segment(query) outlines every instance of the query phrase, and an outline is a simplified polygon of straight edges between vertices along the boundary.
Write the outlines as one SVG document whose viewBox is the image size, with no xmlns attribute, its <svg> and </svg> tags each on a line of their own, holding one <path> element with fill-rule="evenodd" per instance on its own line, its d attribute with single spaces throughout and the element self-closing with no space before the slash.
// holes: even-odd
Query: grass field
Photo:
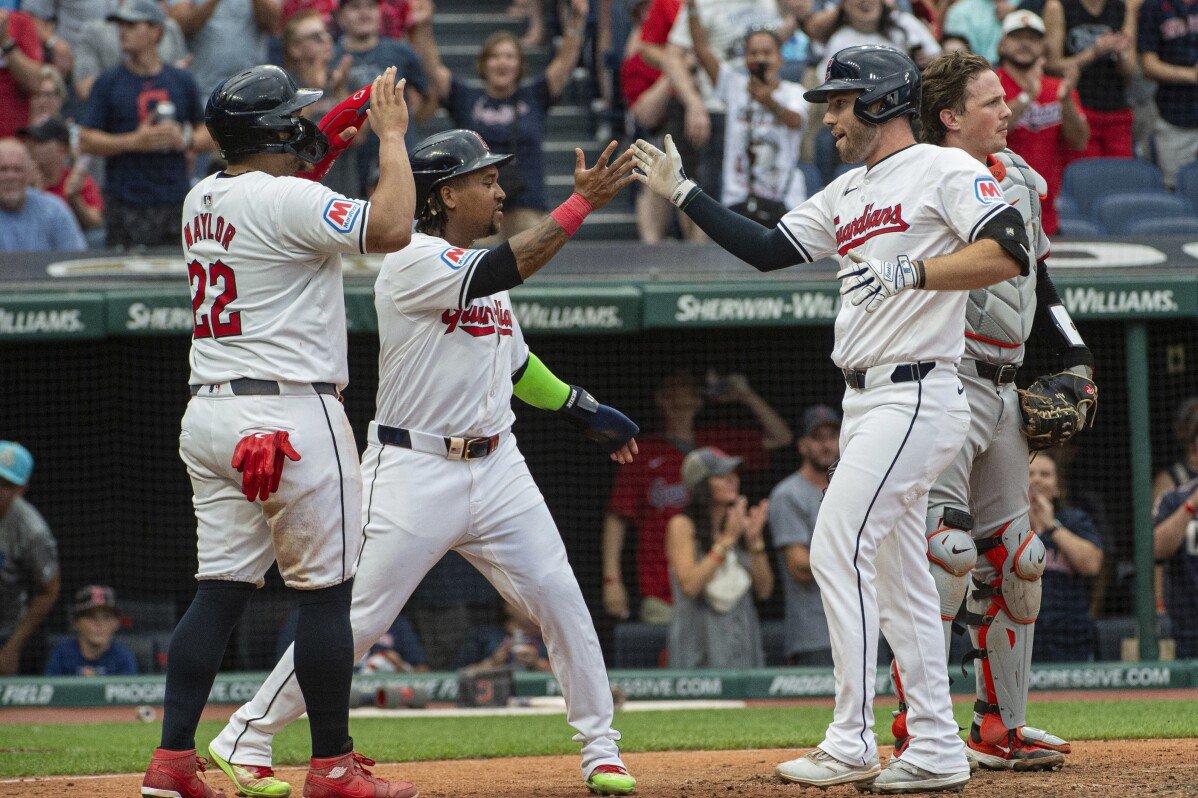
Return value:
<svg viewBox="0 0 1198 798">
<path fill-rule="evenodd" d="M 350 725 L 358 747 L 370 756 L 384 762 L 577 753 L 578 748 L 562 715 L 509 717 L 354 718 Z M 830 708 L 805 706 L 783 707 L 770 706 L 741 709 L 618 713 L 616 724 L 623 734 L 622 749 L 629 752 L 648 751 L 798 747 L 818 744 L 830 716 Z M 103 774 L 141 771 L 158 740 L 160 723 L 128 723 L 0 725 L 0 777 Z M 1071 740 L 1169 738 L 1198 738 L 1198 700 L 1166 701 L 1066 701 L 1038 704 L 1033 708 L 1031 722 Z M 306 763 L 309 742 L 306 720 L 289 726 L 276 740 L 276 765 Z M 889 743 L 890 703 L 878 706 L 876 723 L 881 743 Z M 222 726 L 220 722 L 203 722 L 196 738 L 202 749 Z M 956 706 L 957 723 L 967 728 L 970 715 L 968 703 Z"/>
</svg>

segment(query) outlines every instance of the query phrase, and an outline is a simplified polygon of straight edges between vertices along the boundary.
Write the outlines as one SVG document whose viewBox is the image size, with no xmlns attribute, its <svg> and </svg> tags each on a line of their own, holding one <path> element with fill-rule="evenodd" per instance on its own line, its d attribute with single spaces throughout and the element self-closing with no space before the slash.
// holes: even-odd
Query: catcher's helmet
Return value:
<svg viewBox="0 0 1198 798">
<path fill-rule="evenodd" d="M 416 215 L 419 216 L 434 188 L 449 178 L 480 170 L 492 165 L 498 167 L 510 161 L 515 156 L 508 154 L 493 154 L 482 137 L 472 130 L 456 129 L 436 134 L 423 140 L 411 150 L 409 157 L 416 185 Z"/>
<path fill-rule="evenodd" d="M 833 56 L 828 65 L 823 83 L 803 94 L 808 102 L 826 102 L 830 93 L 859 90 L 864 92 L 854 103 L 854 115 L 868 124 L 879 125 L 903 115 L 918 116 L 921 96 L 921 77 L 919 69 L 909 56 L 894 48 L 878 45 L 860 45 L 842 49 Z M 879 100 L 881 104 L 875 112 L 869 109 Z"/>
<path fill-rule="evenodd" d="M 320 90 L 298 89 L 289 75 L 278 66 L 262 65 L 240 72 L 217 85 L 208 99 L 205 112 L 205 123 L 226 160 L 253 153 L 290 153 L 309 163 L 317 163 L 327 152 L 330 143 L 314 122 L 301 116 L 292 116 L 295 112 L 317 101 L 324 94 Z"/>
</svg>

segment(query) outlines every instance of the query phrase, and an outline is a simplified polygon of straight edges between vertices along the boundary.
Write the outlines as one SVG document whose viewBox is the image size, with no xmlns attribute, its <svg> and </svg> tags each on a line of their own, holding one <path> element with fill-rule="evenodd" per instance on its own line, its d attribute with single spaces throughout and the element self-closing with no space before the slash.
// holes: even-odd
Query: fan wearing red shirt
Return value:
<svg viewBox="0 0 1198 798">
<path fill-rule="evenodd" d="M 34 19 L 26 13 L 0 9 L 0 137 L 11 137 L 27 125 L 29 113 L 29 98 L 40 89 L 43 50 Z"/>
<path fill-rule="evenodd" d="M 678 371 L 664 378 L 653 394 L 663 422 L 659 432 L 639 439 L 640 454 L 636 460 L 619 471 L 604 520 L 602 546 L 603 597 L 605 612 L 618 620 L 630 617 L 630 604 L 621 569 L 623 547 L 630 525 L 635 531 L 638 588 L 641 598 L 639 617 L 644 623 L 670 623 L 672 599 L 665 553 L 666 522 L 688 504 L 690 493 L 680 471 L 684 455 L 698 447 L 713 446 L 729 455 L 742 458 L 741 473 L 765 470 L 770 466 L 770 451 L 788 446 L 793 439 L 792 430 L 769 404 L 754 391 L 742 375 L 726 375 L 721 379 L 710 379 L 707 393 L 715 402 L 742 404 L 759 421 L 760 429 L 717 426 L 695 429 L 694 420 L 703 407 L 704 394 L 696 377 L 688 371 Z"/>
<path fill-rule="evenodd" d="M 100 189 L 82 164 L 72 164 L 69 142 L 70 134 L 68 126 L 58 117 L 52 117 L 38 125 L 21 130 L 20 134 L 38 170 L 41 185 L 45 191 L 64 200 L 71 209 L 83 230 L 98 229 L 104 225 L 103 212 L 104 206 Z"/>
<path fill-rule="evenodd" d="M 1040 17 L 1024 9 L 1009 13 L 1004 19 L 999 47 L 999 67 L 996 71 L 1001 81 L 1011 113 L 1008 123 L 1007 146 L 1026 160 L 1030 166 L 1044 177 L 1048 187 L 1048 194 L 1042 206 L 1043 229 L 1049 236 L 1058 232 L 1060 222 L 1054 202 L 1060 191 L 1064 167 L 1070 161 L 1070 152 L 1084 150 L 1089 140 L 1089 125 L 1080 110 L 1080 99 L 1075 88 L 1077 73 L 1064 80 L 1042 75 L 1046 56 L 1045 27 Z"/>
</svg>

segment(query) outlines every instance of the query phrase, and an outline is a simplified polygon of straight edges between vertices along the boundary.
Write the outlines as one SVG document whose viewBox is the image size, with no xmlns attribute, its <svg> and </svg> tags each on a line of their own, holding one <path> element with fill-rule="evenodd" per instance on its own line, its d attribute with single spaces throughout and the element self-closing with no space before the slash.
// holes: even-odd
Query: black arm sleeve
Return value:
<svg viewBox="0 0 1198 798">
<path fill-rule="evenodd" d="M 760 271 L 765 272 L 776 270 L 808 261 L 787 238 L 780 228 L 767 228 L 726 208 L 704 192 L 699 191 L 683 210 L 715 243 L 727 251 Z"/>
<path fill-rule="evenodd" d="M 467 278 L 469 281 L 465 295 L 465 305 L 477 298 L 494 294 L 520 285 L 523 281 L 520 275 L 515 255 L 508 242 L 504 243 L 482 255 Z"/>
<path fill-rule="evenodd" d="M 1021 215 L 1013 208 L 1008 206 L 986 219 L 974 238 L 974 242 L 980 239 L 990 239 L 996 241 L 1003 249 L 1020 267 L 1020 275 L 1028 275 L 1034 259 L 1031 252 L 1031 248 Z"/>
<path fill-rule="evenodd" d="M 1079 346 L 1068 340 L 1055 319 L 1051 316 L 1050 309 L 1055 305 L 1063 305 L 1044 261 L 1037 264 L 1037 283 L 1036 287 L 1037 301 L 1036 315 L 1033 326 L 1033 331 L 1039 331 L 1039 335 L 1051 335 L 1054 352 L 1061 359 L 1062 367 L 1067 368 L 1076 365 L 1094 366 L 1093 355 L 1085 345 Z"/>
</svg>

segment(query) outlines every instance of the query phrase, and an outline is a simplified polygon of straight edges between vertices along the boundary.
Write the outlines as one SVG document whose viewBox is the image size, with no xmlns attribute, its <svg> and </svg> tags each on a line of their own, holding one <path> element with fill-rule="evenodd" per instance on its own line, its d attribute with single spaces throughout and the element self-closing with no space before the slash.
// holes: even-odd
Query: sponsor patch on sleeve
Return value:
<svg viewBox="0 0 1198 798">
<path fill-rule="evenodd" d="M 975 179 L 974 189 L 976 198 L 982 203 L 987 205 L 992 204 L 1001 203 L 1005 201 L 1003 193 L 1000 187 L 993 177 L 979 177 Z"/>
<path fill-rule="evenodd" d="M 476 250 L 452 247 L 444 249 L 440 256 L 441 260 L 451 269 L 455 271 L 466 265 L 473 259 L 481 255 L 486 250 Z"/>
<path fill-rule="evenodd" d="M 343 234 L 348 233 L 353 229 L 358 217 L 361 213 L 363 206 L 360 201 L 348 199 L 343 197 L 335 197 L 328 200 L 322 214 L 324 222 L 337 232 Z"/>
</svg>

